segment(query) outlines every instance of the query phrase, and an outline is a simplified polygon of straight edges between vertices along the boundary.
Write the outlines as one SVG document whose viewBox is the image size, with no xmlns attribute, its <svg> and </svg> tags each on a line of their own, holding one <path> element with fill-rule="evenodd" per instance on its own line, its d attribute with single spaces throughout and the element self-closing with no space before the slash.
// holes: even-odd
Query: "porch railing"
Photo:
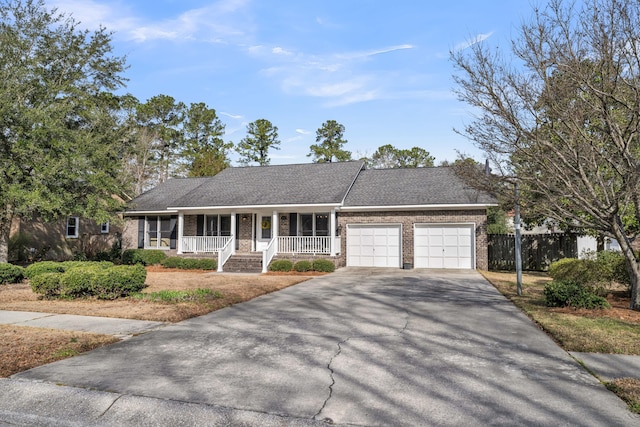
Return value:
<svg viewBox="0 0 640 427">
<path fill-rule="evenodd" d="M 262 267 L 262 273 L 266 273 L 268 270 L 268 265 L 271 261 L 277 252 L 278 246 L 277 238 L 272 238 L 266 248 L 263 252 Z"/>
<path fill-rule="evenodd" d="M 214 253 L 225 247 L 229 242 L 233 240 L 233 236 L 183 236 L 182 241 L 182 252 L 193 253 Z"/>
<path fill-rule="evenodd" d="M 330 241 L 331 237 L 327 236 L 278 236 L 278 253 L 297 253 L 320 254 L 330 254 L 331 250 Z"/>
<path fill-rule="evenodd" d="M 223 266 L 231 256 L 233 252 L 234 247 L 233 238 L 229 238 L 226 244 L 222 248 L 218 250 L 218 265 L 217 272 L 223 272 Z"/>
</svg>

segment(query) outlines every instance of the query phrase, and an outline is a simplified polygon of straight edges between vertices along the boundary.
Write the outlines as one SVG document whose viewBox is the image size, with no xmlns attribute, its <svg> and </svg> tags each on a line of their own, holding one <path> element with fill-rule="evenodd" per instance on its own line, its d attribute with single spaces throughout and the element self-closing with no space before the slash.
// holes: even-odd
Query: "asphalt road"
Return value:
<svg viewBox="0 0 640 427">
<path fill-rule="evenodd" d="M 276 425 L 308 425 L 326 423 L 357 425 L 457 425 L 618 426 L 640 425 L 640 419 L 628 412 L 625 404 L 582 368 L 569 354 L 562 350 L 476 272 L 366 269 L 345 269 L 248 302 L 138 336 L 98 350 L 14 375 L 10 383 L 0 383 L 0 421 L 17 421 L 21 410 L 19 402 L 1 403 L 11 392 L 31 405 L 38 386 L 52 395 L 67 392 L 67 419 L 90 425 L 113 424 L 152 425 L 161 414 L 172 414 L 164 423 L 178 425 L 197 408 L 214 408 L 227 414 L 222 418 L 203 418 L 210 425 L 260 425 L 268 418 Z M 87 410 L 85 415 L 73 411 L 91 401 L 101 399 L 100 409 Z M 231 414 L 254 414 L 241 423 L 229 422 Z"/>
</svg>

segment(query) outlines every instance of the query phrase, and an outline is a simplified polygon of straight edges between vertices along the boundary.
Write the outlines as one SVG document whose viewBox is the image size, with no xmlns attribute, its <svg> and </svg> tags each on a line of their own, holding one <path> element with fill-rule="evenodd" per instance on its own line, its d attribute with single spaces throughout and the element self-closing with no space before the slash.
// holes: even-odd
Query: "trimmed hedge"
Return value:
<svg viewBox="0 0 640 427">
<path fill-rule="evenodd" d="M 145 249 L 128 249 L 123 252 L 122 256 L 122 260 L 123 264 L 127 265 L 131 265 L 140 264 L 147 266 L 148 265 L 158 265 L 167 258 L 166 252 L 162 250 L 154 249 L 155 250 Z"/>
<path fill-rule="evenodd" d="M 0 263 L 0 285 L 5 284 L 13 284 L 21 282 L 24 277 L 24 268 L 19 266 L 14 265 L 9 263 Z"/>
<path fill-rule="evenodd" d="M 67 261 L 63 262 L 49 261 L 43 261 L 41 262 L 37 262 L 28 266 L 25 270 L 25 277 L 31 279 L 41 274 L 58 272 L 59 273 L 63 273 L 72 269 L 79 268 L 93 267 L 98 268 L 109 268 L 113 266 L 113 262 L 103 261 Z"/>
<path fill-rule="evenodd" d="M 31 287 L 33 291 L 42 295 L 47 298 L 66 298 L 70 299 L 94 296 L 100 299 L 114 299 L 138 292 L 145 287 L 146 273 L 145 267 L 141 265 L 127 266 L 114 266 L 107 263 L 83 263 L 86 265 L 77 265 L 64 272 L 49 272 L 36 275 L 30 281 Z"/>
<path fill-rule="evenodd" d="M 281 260 L 276 260 L 272 262 L 269 266 L 269 270 L 271 271 L 288 272 L 292 270 L 293 268 L 293 264 L 292 262 L 288 260 L 283 259 Z"/>
<path fill-rule="evenodd" d="M 63 273 L 65 270 L 64 263 L 52 261 L 40 261 L 32 264 L 26 267 L 25 272 L 25 277 L 31 279 L 41 274 L 50 273 Z"/>
<path fill-rule="evenodd" d="M 41 295 L 46 298 L 55 298 L 60 296 L 60 280 L 63 274 L 59 272 L 50 272 L 46 273 L 40 274 L 30 279 L 30 285 L 33 292 Z"/>
<path fill-rule="evenodd" d="M 569 258 L 562 259 L 551 264 L 549 270 L 549 274 L 554 280 L 558 281 L 573 282 L 596 289 L 605 287 L 614 282 L 620 283 L 630 287 L 630 280 L 626 265 L 626 261 L 622 253 L 615 251 L 601 251 L 591 257 L 583 259 Z"/>
<path fill-rule="evenodd" d="M 217 260 L 213 259 L 205 258 L 192 258 L 172 257 L 168 257 L 161 262 L 161 265 L 166 268 L 188 269 L 203 270 L 217 270 Z"/>
<path fill-rule="evenodd" d="M 569 281 L 552 281 L 545 286 L 544 290 L 545 302 L 548 307 L 570 307 L 591 309 L 600 308 L 606 308 L 610 307 L 606 299 L 596 294 L 589 288 L 578 283 Z"/>
<path fill-rule="evenodd" d="M 334 272 L 335 270 L 335 264 L 331 261 L 327 259 L 315 259 L 312 264 L 312 268 L 314 271 L 323 272 Z"/>
<path fill-rule="evenodd" d="M 298 272 L 307 272 L 311 270 L 312 270 L 312 263 L 309 261 L 305 260 L 301 260 L 301 261 L 296 262 L 293 267 L 294 270 Z"/>
</svg>

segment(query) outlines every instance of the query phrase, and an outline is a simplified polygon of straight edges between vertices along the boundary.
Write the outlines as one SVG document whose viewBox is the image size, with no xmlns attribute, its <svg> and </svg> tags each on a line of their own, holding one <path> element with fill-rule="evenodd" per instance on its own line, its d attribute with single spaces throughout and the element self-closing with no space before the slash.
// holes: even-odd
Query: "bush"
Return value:
<svg viewBox="0 0 640 427">
<path fill-rule="evenodd" d="M 24 268 L 14 265 L 7 263 L 0 263 L 0 285 L 5 284 L 12 284 L 21 282 L 24 277 Z"/>
<path fill-rule="evenodd" d="M 46 298 L 54 298 L 60 296 L 60 280 L 63 273 L 52 273 L 51 272 L 37 275 L 30 280 L 30 284 L 31 288 L 34 293 L 42 294 Z"/>
<path fill-rule="evenodd" d="M 332 261 L 325 259 L 317 259 L 312 262 L 312 267 L 314 271 L 323 272 L 334 272 L 335 270 L 335 265 Z"/>
<path fill-rule="evenodd" d="M 145 267 L 139 264 L 132 266 L 115 266 L 106 270 L 96 271 L 91 284 L 91 294 L 95 296 L 99 299 L 114 299 L 132 294 L 140 291 L 145 288 L 146 272 Z"/>
<path fill-rule="evenodd" d="M 141 264 L 146 266 L 149 265 L 156 265 L 161 264 L 162 261 L 167 258 L 165 251 L 161 250 L 130 249 L 123 251 L 122 258 L 122 263 L 128 265 Z"/>
<path fill-rule="evenodd" d="M 108 262 L 94 262 L 80 263 L 71 262 L 67 263 L 57 263 L 72 265 L 64 272 L 56 272 L 42 273 L 35 276 L 30 280 L 32 290 L 48 298 L 57 297 L 73 299 L 90 296 L 94 296 L 100 299 L 113 299 L 138 292 L 145 287 L 146 273 L 145 267 L 141 265 L 129 266 L 115 266 Z"/>
<path fill-rule="evenodd" d="M 287 260 L 275 260 L 270 264 L 269 269 L 270 271 L 274 271 L 287 272 L 291 271 L 293 267 L 293 263 L 291 261 Z"/>
<path fill-rule="evenodd" d="M 546 285 L 544 289 L 545 302 L 548 307 L 568 307 L 592 309 L 597 308 L 606 308 L 610 307 L 606 299 L 595 294 L 590 288 L 575 282 L 567 281 L 556 281 L 554 280 Z"/>
<path fill-rule="evenodd" d="M 615 251 L 601 251 L 594 256 L 584 259 L 578 259 L 572 258 L 562 259 L 551 264 L 549 270 L 549 274 L 554 280 L 574 282 L 591 288 L 594 290 L 599 289 L 602 294 L 606 293 L 605 289 L 613 283 L 618 283 L 630 286 L 630 281 L 626 265 L 626 261 L 622 253 Z"/>
<path fill-rule="evenodd" d="M 293 267 L 294 270 L 298 272 L 307 272 L 311 270 L 312 266 L 311 262 L 305 260 L 301 260 L 301 261 L 296 262 Z"/>
<path fill-rule="evenodd" d="M 618 251 L 602 251 L 597 253 L 596 262 L 598 272 L 602 281 L 609 282 L 615 282 L 629 286 L 631 285 L 626 263 L 626 259 L 622 253 Z"/>
<path fill-rule="evenodd" d="M 41 274 L 48 273 L 61 273 L 65 271 L 65 268 L 62 263 L 53 261 L 40 261 L 42 262 L 37 262 L 30 265 L 25 269 L 24 274 L 28 279 L 32 279 L 37 276 Z"/>
<path fill-rule="evenodd" d="M 78 298 L 92 295 L 92 285 L 96 275 L 101 269 L 96 266 L 87 266 L 85 267 L 78 267 L 72 268 L 61 275 L 60 282 L 60 296 L 64 298 Z"/>
<path fill-rule="evenodd" d="M 161 262 L 162 266 L 166 268 L 190 269 L 205 270 L 217 270 L 217 260 L 214 259 L 202 258 L 203 259 L 195 258 L 168 257 Z"/>
</svg>

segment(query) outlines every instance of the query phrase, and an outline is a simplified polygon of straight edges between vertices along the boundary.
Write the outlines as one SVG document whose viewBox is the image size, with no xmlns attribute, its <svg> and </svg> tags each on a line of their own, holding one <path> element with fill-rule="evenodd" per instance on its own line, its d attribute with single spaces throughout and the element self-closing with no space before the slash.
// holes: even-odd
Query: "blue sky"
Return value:
<svg viewBox="0 0 640 427">
<path fill-rule="evenodd" d="M 531 4 L 529 0 L 454 1 L 442 2 L 415 0 L 382 1 L 374 0 L 218 0 L 47 0 L 47 4 L 71 15 L 85 27 L 92 29 L 102 25 L 115 32 L 113 42 L 117 55 L 127 55 L 127 91 L 143 101 L 155 95 L 165 94 L 185 103 L 202 102 L 215 109 L 226 127 L 226 140 L 236 143 L 243 139 L 247 123 L 263 117 L 279 128 L 281 149 L 270 153 L 272 164 L 309 163 L 309 146 L 315 143 L 315 131 L 327 120 L 335 120 L 345 126 L 346 148 L 356 157 L 371 155 L 380 145 L 391 144 L 399 148 L 422 147 L 436 157 L 436 162 L 456 159 L 456 149 L 482 161 L 482 154 L 468 141 L 454 132 L 472 119 L 469 108 L 458 101 L 452 91 L 454 86 L 449 51 L 463 48 L 471 40 L 485 39 L 490 43 L 507 44 L 522 20 L 530 16 Z"/>
</svg>

